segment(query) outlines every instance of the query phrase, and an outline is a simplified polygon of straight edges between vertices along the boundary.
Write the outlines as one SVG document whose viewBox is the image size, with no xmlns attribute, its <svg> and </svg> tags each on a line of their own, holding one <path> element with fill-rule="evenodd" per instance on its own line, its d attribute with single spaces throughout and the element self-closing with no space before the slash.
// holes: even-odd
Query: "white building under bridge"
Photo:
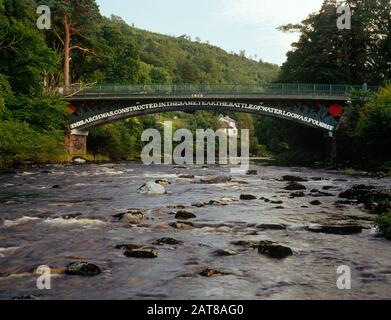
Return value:
<svg viewBox="0 0 391 320">
<path fill-rule="evenodd" d="M 228 129 L 228 136 L 231 137 L 235 137 L 235 139 L 238 135 L 238 131 L 235 120 L 227 116 L 220 115 L 219 118 L 218 123 L 219 121 L 220 128 L 224 129 Z"/>
</svg>

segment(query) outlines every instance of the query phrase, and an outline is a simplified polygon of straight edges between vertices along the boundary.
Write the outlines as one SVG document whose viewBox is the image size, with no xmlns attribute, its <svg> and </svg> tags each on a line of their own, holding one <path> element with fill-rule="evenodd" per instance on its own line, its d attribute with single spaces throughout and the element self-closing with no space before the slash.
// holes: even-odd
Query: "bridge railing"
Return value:
<svg viewBox="0 0 391 320">
<path fill-rule="evenodd" d="M 374 86 L 349 85 L 337 84 L 339 85 L 328 84 L 284 84 L 272 83 L 261 85 L 215 85 L 201 84 L 197 85 L 191 84 L 143 84 L 121 85 L 96 85 L 87 88 L 73 87 L 67 88 L 66 95 L 80 97 L 109 97 L 116 98 L 136 96 L 150 97 L 157 96 L 194 96 L 225 95 L 230 96 L 253 95 L 300 96 L 345 97 L 349 96 L 353 90 L 364 90 L 375 91 L 379 88 Z"/>
</svg>

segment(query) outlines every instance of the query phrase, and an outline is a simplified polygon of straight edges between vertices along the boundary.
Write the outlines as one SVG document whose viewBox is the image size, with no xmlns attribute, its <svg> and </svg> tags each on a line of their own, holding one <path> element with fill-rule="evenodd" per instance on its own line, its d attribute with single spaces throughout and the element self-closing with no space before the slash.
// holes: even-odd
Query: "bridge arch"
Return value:
<svg viewBox="0 0 391 320">
<path fill-rule="evenodd" d="M 223 100 L 197 99 L 184 99 L 182 100 L 146 101 L 139 101 L 131 103 L 127 102 L 117 102 L 113 104 L 98 102 L 84 102 L 78 106 L 72 106 L 74 111 L 70 118 L 70 130 L 87 131 L 92 128 L 102 125 L 129 118 L 150 114 L 175 111 L 192 112 L 200 110 L 204 110 L 234 112 L 241 112 L 275 117 L 288 120 L 320 130 L 333 133 L 336 130 L 340 114 L 337 117 L 330 113 L 330 104 L 298 102 L 282 102 L 267 103 L 260 101 L 243 101 L 239 100 L 235 101 Z"/>
<path fill-rule="evenodd" d="M 78 154 L 83 152 L 89 130 L 98 126 L 133 117 L 157 113 L 178 111 L 191 112 L 199 110 L 210 110 L 222 112 L 243 112 L 264 115 L 284 119 L 317 129 L 323 132 L 326 137 L 332 137 L 337 128 L 345 107 L 352 98 L 351 92 L 359 90 L 361 86 L 343 85 L 301 84 L 273 84 L 242 86 L 238 85 L 169 85 L 101 85 L 83 89 L 73 88 L 67 88 L 67 97 L 72 113 L 69 119 L 71 134 L 67 144 L 78 146 Z"/>
</svg>

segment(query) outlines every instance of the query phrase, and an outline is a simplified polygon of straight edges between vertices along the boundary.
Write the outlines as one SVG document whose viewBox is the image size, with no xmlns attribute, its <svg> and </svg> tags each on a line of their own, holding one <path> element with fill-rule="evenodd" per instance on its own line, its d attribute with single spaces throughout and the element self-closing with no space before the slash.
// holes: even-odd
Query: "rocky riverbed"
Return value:
<svg viewBox="0 0 391 320">
<path fill-rule="evenodd" d="M 14 172 L 0 176 L 0 299 L 28 298 L 35 299 L 338 299 L 363 298 L 368 299 L 391 298 L 391 242 L 379 237 L 373 227 L 374 213 L 378 195 L 388 197 L 391 186 L 391 178 L 374 178 L 363 174 L 349 175 L 335 171 L 253 165 L 247 175 L 232 176 L 228 167 L 145 166 L 134 163 L 54 166 Z M 52 290 L 37 290 L 37 266 L 48 265 L 52 273 Z M 343 264 L 351 268 L 352 290 L 339 290 L 336 284 L 338 276 L 337 268 Z"/>
</svg>

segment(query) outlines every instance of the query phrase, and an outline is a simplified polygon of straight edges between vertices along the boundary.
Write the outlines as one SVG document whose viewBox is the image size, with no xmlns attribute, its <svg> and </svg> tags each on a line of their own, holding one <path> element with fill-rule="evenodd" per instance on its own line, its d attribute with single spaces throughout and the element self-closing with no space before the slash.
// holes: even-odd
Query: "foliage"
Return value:
<svg viewBox="0 0 391 320">
<path fill-rule="evenodd" d="M 67 105 L 60 97 L 40 96 L 32 98 L 24 96 L 21 97 L 10 99 L 7 104 L 7 113 L 12 116 L 12 118 L 18 121 L 28 123 L 36 129 L 44 133 L 51 133 L 55 136 L 59 137 L 63 136 L 66 130 L 67 110 L 65 106 Z"/>
<path fill-rule="evenodd" d="M 388 212 L 378 215 L 375 221 L 376 226 L 381 235 L 385 237 L 386 239 L 391 240 L 391 211 L 389 212 Z"/>
<path fill-rule="evenodd" d="M 373 101 L 366 104 L 363 108 L 360 113 L 356 130 L 356 135 L 361 156 L 361 161 L 367 163 L 369 167 L 378 167 L 391 159 L 391 84 L 379 91 Z"/>
<path fill-rule="evenodd" d="M 338 1 L 334 0 L 325 0 L 320 11 L 311 15 L 299 25 L 288 25 L 280 28 L 284 31 L 301 31 L 299 42 L 293 44 L 293 50 L 288 53 L 287 60 L 282 67 L 279 80 L 283 82 L 330 83 L 341 83 L 358 84 L 367 83 L 376 85 L 391 77 L 390 68 L 390 53 L 386 50 L 390 47 L 391 39 L 390 29 L 391 23 L 391 1 L 379 0 L 370 1 L 364 0 L 349 0 L 345 2 L 353 9 L 352 22 L 352 28 L 348 30 L 338 30 L 336 26 Z"/>
<path fill-rule="evenodd" d="M 272 81 L 277 75 L 279 70 L 277 66 L 271 64 L 247 59 L 236 54 L 229 54 L 217 47 L 205 43 L 193 42 L 185 37 L 174 37 L 157 34 L 134 28 L 132 28 L 140 51 L 140 60 L 151 66 L 164 68 L 174 82 L 181 83 L 235 84 L 259 84 Z"/>
<path fill-rule="evenodd" d="M 45 71 L 52 72 L 58 67 L 59 59 L 55 52 L 47 46 L 44 35 L 39 33 L 37 29 L 32 28 L 31 25 L 35 25 L 34 14 L 36 7 L 32 1 L 21 2 L 17 1 L 5 0 L 4 5 L 5 9 L 0 18 L 0 62 L 0 73 L 8 77 L 8 80 L 15 94 L 22 94 L 31 95 L 35 93 L 41 93 L 43 90 L 43 75 Z"/>
<path fill-rule="evenodd" d="M 323 133 L 314 129 L 282 119 L 268 118 L 257 116 L 255 119 L 255 134 L 258 138 L 260 144 L 265 145 L 270 152 L 275 155 L 276 159 L 282 164 L 307 165 L 311 165 L 316 162 L 320 162 L 324 160 L 325 148 Z"/>
<path fill-rule="evenodd" d="M 10 84 L 9 84 L 8 80 L 4 75 L 0 74 L 0 112 L 3 111 L 4 111 L 6 100 L 10 99 L 13 95 Z"/>
<path fill-rule="evenodd" d="M 8 120 L 6 121 L 0 121 L 0 160 L 2 166 L 13 165 L 17 165 L 28 161 L 37 162 L 44 162 L 56 160 L 58 156 L 64 152 L 64 148 L 63 144 L 52 137 L 41 133 L 25 122 L 21 122 L 14 120 Z"/>
<path fill-rule="evenodd" d="M 131 152 L 131 137 L 124 124 L 125 123 L 118 123 L 114 124 L 110 124 L 103 127 L 98 128 L 92 131 L 88 141 L 91 151 L 96 155 L 98 154 L 106 156 L 113 160 L 126 160 Z"/>
<path fill-rule="evenodd" d="M 389 0 L 350 0 L 346 1 L 353 11 L 351 30 L 338 30 L 336 26 L 337 16 L 337 0 L 324 0 L 321 10 L 310 15 L 300 24 L 282 26 L 280 30 L 287 32 L 300 32 L 300 39 L 292 45 L 292 49 L 287 55 L 287 60 L 282 66 L 278 81 L 283 82 L 336 84 L 340 83 L 361 84 L 365 83 L 377 85 L 391 78 L 391 4 Z M 389 140 L 389 111 L 387 93 L 382 91 L 382 99 L 376 98 L 371 103 L 365 104 L 371 97 L 364 92 L 355 92 L 353 96 L 361 98 L 349 107 L 344 116 L 336 137 L 338 162 L 346 166 L 370 169 L 375 169 L 391 159 Z M 273 144 L 286 143 L 290 151 L 280 151 L 268 144 L 269 148 L 281 156 L 288 162 L 296 161 L 297 155 L 311 161 L 323 159 L 324 153 L 324 145 L 315 142 L 324 140 L 319 134 L 295 124 L 281 122 L 281 120 L 273 119 L 264 122 L 268 127 L 266 136 L 273 140 Z"/>
</svg>

